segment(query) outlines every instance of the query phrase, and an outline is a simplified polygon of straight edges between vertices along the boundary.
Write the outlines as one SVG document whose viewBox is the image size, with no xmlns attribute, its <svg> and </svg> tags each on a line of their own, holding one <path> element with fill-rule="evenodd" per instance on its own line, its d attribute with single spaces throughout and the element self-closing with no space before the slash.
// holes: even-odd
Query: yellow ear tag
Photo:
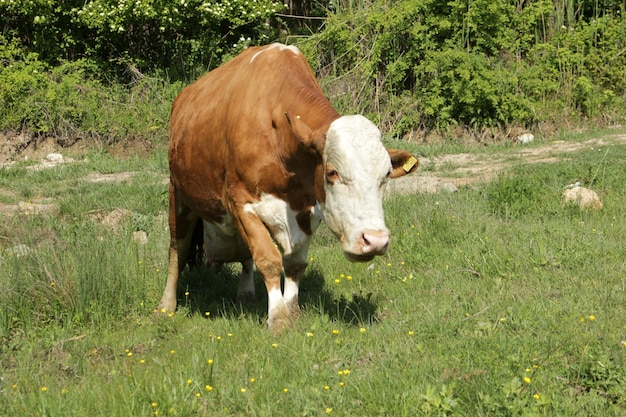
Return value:
<svg viewBox="0 0 626 417">
<path fill-rule="evenodd" d="M 404 163 L 403 168 L 407 173 L 413 168 L 418 161 L 414 156 L 412 156 Z"/>
</svg>

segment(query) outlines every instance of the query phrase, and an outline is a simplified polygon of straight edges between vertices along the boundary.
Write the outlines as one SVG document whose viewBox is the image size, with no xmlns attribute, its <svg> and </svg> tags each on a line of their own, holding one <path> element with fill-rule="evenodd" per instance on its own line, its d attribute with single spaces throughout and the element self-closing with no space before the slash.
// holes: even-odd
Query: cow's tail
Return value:
<svg viewBox="0 0 626 417">
<path fill-rule="evenodd" d="M 195 225 L 190 244 L 187 259 L 187 263 L 190 268 L 194 268 L 196 266 L 202 265 L 204 260 L 204 250 L 203 239 L 204 235 L 203 228 L 203 220 L 199 217 Z"/>
</svg>

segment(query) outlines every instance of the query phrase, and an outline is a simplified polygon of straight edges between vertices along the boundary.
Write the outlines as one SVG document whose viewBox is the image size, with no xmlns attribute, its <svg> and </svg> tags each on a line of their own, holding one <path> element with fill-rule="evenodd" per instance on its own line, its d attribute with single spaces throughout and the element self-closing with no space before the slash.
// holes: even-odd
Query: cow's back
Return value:
<svg viewBox="0 0 626 417">
<path fill-rule="evenodd" d="M 169 157 L 172 182 L 192 208 L 207 221 L 220 220 L 228 206 L 232 192 L 247 194 L 238 198 L 252 200 L 262 192 L 280 194 L 294 184 L 287 184 L 293 176 L 288 166 L 288 160 L 301 151 L 285 116 L 286 112 L 302 117 L 312 129 L 324 129 L 339 116 L 322 93 L 312 72 L 301 52 L 295 48 L 278 44 L 250 48 L 226 64 L 212 71 L 183 90 L 172 105 Z"/>
</svg>

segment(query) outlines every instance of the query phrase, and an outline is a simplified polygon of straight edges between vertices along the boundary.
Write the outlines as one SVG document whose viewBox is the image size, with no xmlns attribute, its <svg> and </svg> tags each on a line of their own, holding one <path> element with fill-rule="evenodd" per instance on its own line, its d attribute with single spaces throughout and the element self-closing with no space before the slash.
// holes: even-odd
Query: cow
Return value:
<svg viewBox="0 0 626 417">
<path fill-rule="evenodd" d="M 299 314 L 298 286 L 307 264 L 307 253 L 313 232 L 323 220 L 337 238 L 348 261 L 364 262 L 386 253 L 391 235 L 385 224 L 382 203 L 383 191 L 388 180 L 415 172 L 419 160 L 407 151 L 385 148 L 381 141 L 381 131 L 362 115 L 339 115 L 322 91 L 306 59 L 298 48 L 278 43 L 269 45 L 249 48 L 225 64 L 211 71 L 182 90 L 172 105 L 168 154 L 170 173 L 169 200 L 170 247 L 167 281 L 158 311 L 169 313 L 175 310 L 178 279 L 187 262 L 191 242 L 198 220 L 204 223 L 205 260 L 210 263 L 241 262 L 244 266 L 238 290 L 238 300 L 254 297 L 252 274 L 253 264 L 265 283 L 268 296 L 268 327 L 275 332 L 288 327 Z M 283 290 L 280 278 L 284 273 Z"/>
</svg>

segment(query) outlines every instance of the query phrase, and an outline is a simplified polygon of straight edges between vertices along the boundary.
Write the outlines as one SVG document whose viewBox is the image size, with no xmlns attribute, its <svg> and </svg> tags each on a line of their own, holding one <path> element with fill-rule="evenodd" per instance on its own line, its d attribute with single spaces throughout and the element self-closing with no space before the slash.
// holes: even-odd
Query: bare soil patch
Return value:
<svg viewBox="0 0 626 417">
<path fill-rule="evenodd" d="M 519 150 L 515 152 L 484 155 L 464 153 L 431 158 L 420 158 L 420 165 L 422 169 L 417 171 L 416 175 L 406 176 L 389 182 L 386 193 L 416 193 L 423 192 L 432 193 L 442 191 L 454 191 L 457 187 L 468 186 L 492 180 L 500 173 L 518 164 L 530 164 L 555 162 L 563 159 L 565 154 L 601 147 L 613 144 L 626 144 L 626 134 L 606 136 L 581 142 L 557 141 L 538 146 L 519 146 Z"/>
<path fill-rule="evenodd" d="M 430 158 L 420 158 L 420 168 L 415 175 L 407 176 L 390 182 L 386 193 L 416 193 L 420 192 L 433 193 L 443 191 L 454 191 L 459 187 L 472 185 L 492 180 L 500 173 L 520 163 L 530 164 L 555 162 L 564 158 L 563 154 L 619 143 L 626 143 L 626 134 L 616 134 L 588 140 L 583 142 L 563 141 L 550 142 L 539 146 L 533 145 L 518 145 L 518 151 L 485 155 L 479 154 L 462 153 Z M 35 138 L 22 134 L 0 134 L 0 168 L 18 160 L 44 160 L 49 153 L 79 153 L 87 147 L 80 141 L 74 142 L 70 147 L 66 147 L 64 142 L 51 138 Z M 123 158 L 138 155 L 147 155 L 155 148 L 149 141 L 128 139 L 111 146 L 107 149 L 114 157 Z M 91 174 L 85 180 L 95 183 L 104 182 L 119 182 L 131 180 L 137 172 L 124 172 L 112 174 Z M 0 213 L 14 212 L 18 209 L 16 205 L 0 204 Z M 12 190 L 0 190 L 0 196 L 12 195 Z"/>
</svg>

